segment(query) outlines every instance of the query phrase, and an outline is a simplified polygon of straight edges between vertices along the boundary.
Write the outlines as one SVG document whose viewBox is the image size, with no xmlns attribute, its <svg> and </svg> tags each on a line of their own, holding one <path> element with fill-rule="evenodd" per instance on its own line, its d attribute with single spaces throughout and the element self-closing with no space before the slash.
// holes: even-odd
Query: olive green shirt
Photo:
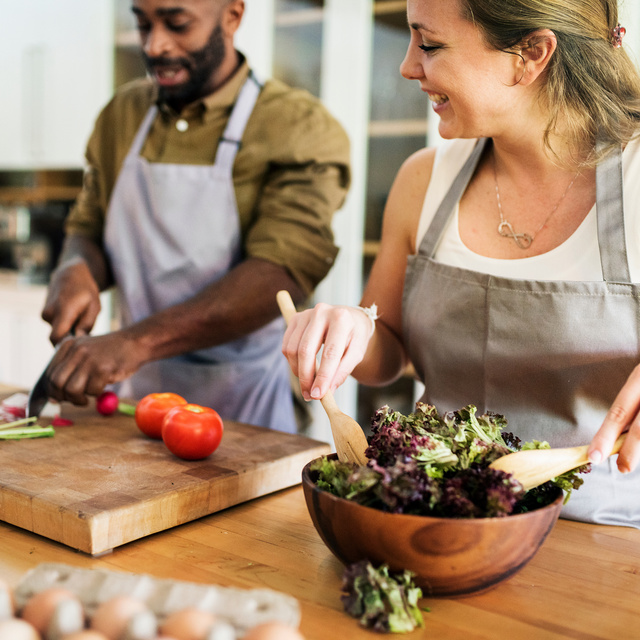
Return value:
<svg viewBox="0 0 640 640">
<path fill-rule="evenodd" d="M 268 80 L 261 92 L 245 131 L 233 168 L 233 179 L 245 252 L 245 256 L 264 259 L 285 267 L 303 289 L 309 294 L 329 271 L 337 253 L 330 220 L 344 200 L 349 184 L 349 141 L 343 129 L 320 102 L 306 91 L 291 88 L 276 80 Z M 137 80 L 122 87 L 99 115 L 86 150 L 87 163 L 82 190 L 66 221 L 66 233 L 86 236 L 102 244 L 108 204 L 120 170 L 138 129 L 150 106 L 157 101 L 157 89 L 151 80 Z M 248 76 L 249 68 L 245 60 L 234 75 L 216 92 L 188 106 L 179 115 L 163 104 L 142 149 L 142 156 L 150 162 L 200 165 L 213 164 L 218 143 L 238 94 Z"/>
</svg>

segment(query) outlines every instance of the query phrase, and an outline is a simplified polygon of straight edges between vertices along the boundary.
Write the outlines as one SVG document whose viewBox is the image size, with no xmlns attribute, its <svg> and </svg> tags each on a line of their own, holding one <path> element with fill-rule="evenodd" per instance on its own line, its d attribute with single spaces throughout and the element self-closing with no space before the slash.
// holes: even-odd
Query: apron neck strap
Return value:
<svg viewBox="0 0 640 640">
<path fill-rule="evenodd" d="M 598 231 L 598 241 L 604 280 L 608 282 L 630 282 L 624 225 L 622 150 L 618 148 L 596 166 L 596 208 Z M 448 221 L 471 179 L 487 144 L 488 138 L 481 138 L 464 164 L 439 206 L 428 229 L 423 238 L 419 248 L 419 254 L 432 258 L 444 232 Z"/>
<path fill-rule="evenodd" d="M 448 221 L 457 203 L 466 189 L 487 144 L 488 138 L 480 138 L 476 144 L 472 152 L 455 178 L 437 210 L 427 231 L 424 235 L 418 253 L 432 258 L 444 232 Z"/>
<path fill-rule="evenodd" d="M 146 114 L 141 125 L 136 133 L 129 152 L 129 156 L 136 156 L 140 155 L 145 141 L 152 124 L 154 121 L 158 112 L 158 108 L 155 104 L 151 105 Z"/>
<path fill-rule="evenodd" d="M 231 170 L 247 124 L 263 86 L 258 80 L 252 69 L 239 94 L 217 148 L 215 160 L 215 165 L 225 167 Z"/>
<path fill-rule="evenodd" d="M 604 281 L 630 283 L 630 276 L 627 253 L 624 220 L 622 155 L 621 148 L 618 147 L 601 161 L 596 169 L 596 198 L 598 235 L 602 268 Z"/>
</svg>

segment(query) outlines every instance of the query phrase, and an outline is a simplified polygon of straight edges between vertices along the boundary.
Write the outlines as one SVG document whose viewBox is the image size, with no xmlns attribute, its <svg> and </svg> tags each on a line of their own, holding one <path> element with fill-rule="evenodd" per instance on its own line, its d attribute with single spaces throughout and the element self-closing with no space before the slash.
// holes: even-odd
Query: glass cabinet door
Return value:
<svg viewBox="0 0 640 640">
<path fill-rule="evenodd" d="M 402 163 L 413 153 L 426 146 L 429 136 L 429 101 L 421 90 L 417 81 L 410 81 L 401 76 L 399 68 L 405 56 L 409 40 L 409 30 L 406 17 L 406 0 L 377 0 L 374 5 L 370 71 L 370 114 L 368 130 L 368 148 L 366 168 L 366 207 L 363 246 L 363 271 L 365 282 L 379 248 L 384 207 L 394 179 Z M 408 373 L 393 384 L 382 388 L 358 387 L 358 410 L 357 421 L 364 427 L 368 426 L 374 411 L 386 404 L 396 410 L 407 413 L 413 410 L 416 388 L 412 376 Z"/>
<path fill-rule="evenodd" d="M 427 140 L 429 102 L 421 91 L 417 81 L 409 81 L 401 76 L 399 68 L 405 56 L 409 39 L 409 32 L 406 19 L 406 0 L 383 0 L 375 3 L 371 64 L 371 86 L 369 134 L 369 147 L 367 161 L 367 188 L 364 256 L 372 257 L 376 253 L 381 230 L 383 209 L 394 178 L 403 161 L 416 151 L 424 147 Z"/>
<path fill-rule="evenodd" d="M 290 86 L 303 88 L 319 98 L 321 91 L 321 75 L 324 1 L 320 0 L 275 0 L 275 24 L 273 62 L 273 75 Z"/>
</svg>

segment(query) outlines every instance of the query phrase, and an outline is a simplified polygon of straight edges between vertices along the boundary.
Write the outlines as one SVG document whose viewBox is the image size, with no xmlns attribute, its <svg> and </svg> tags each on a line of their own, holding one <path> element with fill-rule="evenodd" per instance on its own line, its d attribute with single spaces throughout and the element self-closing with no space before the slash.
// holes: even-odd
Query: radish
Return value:
<svg viewBox="0 0 640 640">
<path fill-rule="evenodd" d="M 118 410 L 119 402 L 118 396 L 112 391 L 105 391 L 96 399 L 96 408 L 99 413 L 105 416 L 111 415 Z"/>
</svg>

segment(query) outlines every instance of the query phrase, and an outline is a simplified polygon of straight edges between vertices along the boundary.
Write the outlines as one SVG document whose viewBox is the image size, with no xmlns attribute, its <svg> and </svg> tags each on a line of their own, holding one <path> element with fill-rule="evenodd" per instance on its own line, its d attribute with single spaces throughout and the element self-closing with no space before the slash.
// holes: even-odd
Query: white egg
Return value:
<svg viewBox="0 0 640 640">
<path fill-rule="evenodd" d="M 15 618 L 7 618 L 9 619 L 0 620 L 0 640 L 41 640 L 41 637 L 37 630 L 30 624 L 23 620 Z"/>
<path fill-rule="evenodd" d="M 0 579 L 0 620 L 7 618 L 13 617 L 15 610 L 15 602 L 12 590 L 6 581 Z"/>
</svg>

